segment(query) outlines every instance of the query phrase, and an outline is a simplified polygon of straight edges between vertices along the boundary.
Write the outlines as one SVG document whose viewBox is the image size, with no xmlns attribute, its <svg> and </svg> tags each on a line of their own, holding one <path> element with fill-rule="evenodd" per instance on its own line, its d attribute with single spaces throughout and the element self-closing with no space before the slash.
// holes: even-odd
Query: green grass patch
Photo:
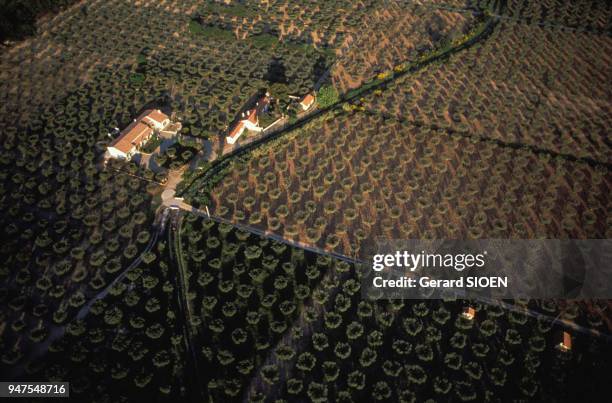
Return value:
<svg viewBox="0 0 612 403">
<path fill-rule="evenodd" d="M 141 53 L 137 55 L 137 63 L 138 65 L 142 65 L 146 63 L 147 61 L 147 59 L 145 55 Z"/>
<path fill-rule="evenodd" d="M 202 36 L 208 39 L 223 40 L 236 40 L 234 33 L 228 30 L 222 29 L 217 27 L 209 26 L 205 26 L 194 20 L 189 21 L 189 32 L 195 35 Z"/>
<path fill-rule="evenodd" d="M 159 135 L 156 134 L 152 136 L 152 138 L 142 147 L 141 151 L 149 154 L 153 152 L 161 143 L 161 139 L 160 139 Z"/>
<path fill-rule="evenodd" d="M 265 113 L 260 116 L 260 125 L 264 128 L 268 127 L 270 125 L 280 118 L 280 115 L 276 115 L 271 113 Z"/>
<path fill-rule="evenodd" d="M 269 49 L 274 47 L 280 42 L 276 36 L 266 33 L 261 34 L 250 37 L 250 39 L 254 46 L 260 49 Z"/>
<path fill-rule="evenodd" d="M 317 101 L 320 107 L 323 108 L 333 105 L 339 101 L 339 95 L 337 89 L 331 85 L 323 85 L 320 89 L 317 95 Z"/>
<path fill-rule="evenodd" d="M 141 73 L 132 73 L 129 78 L 129 81 L 134 84 L 141 84 L 143 83 L 145 79 L 145 75 Z"/>
</svg>

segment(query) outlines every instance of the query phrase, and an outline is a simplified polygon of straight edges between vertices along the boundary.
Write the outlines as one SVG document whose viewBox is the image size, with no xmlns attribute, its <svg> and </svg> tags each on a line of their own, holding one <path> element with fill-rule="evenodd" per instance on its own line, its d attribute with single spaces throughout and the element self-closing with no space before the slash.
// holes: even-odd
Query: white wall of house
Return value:
<svg viewBox="0 0 612 403">
<path fill-rule="evenodd" d="M 259 125 L 259 124 L 258 120 L 257 123 L 252 123 L 250 120 L 246 119 L 242 121 L 248 130 L 255 131 L 261 131 L 261 129 Z"/>
<path fill-rule="evenodd" d="M 313 100 L 309 102 L 311 103 L 300 102 L 300 105 L 303 110 L 306 111 L 313 105 L 315 101 Z"/>
<path fill-rule="evenodd" d="M 259 120 L 255 123 L 254 123 L 247 119 L 245 119 L 240 122 L 243 124 L 241 130 L 238 131 L 233 137 L 229 136 L 226 136 L 226 140 L 228 144 L 234 144 L 243 133 L 245 129 L 246 130 L 258 132 L 262 132 L 263 130 L 264 129 L 259 126 Z"/>
<path fill-rule="evenodd" d="M 107 150 L 109 154 L 112 158 L 127 159 L 125 160 L 129 159 L 127 154 L 121 151 L 114 147 L 107 147 Z"/>
<path fill-rule="evenodd" d="M 152 125 L 153 125 L 154 128 L 158 130 L 161 130 L 167 126 L 170 122 L 170 120 L 169 119 L 165 119 L 161 122 L 159 122 L 147 116 L 147 117 L 144 118 L 144 120 Z"/>
</svg>

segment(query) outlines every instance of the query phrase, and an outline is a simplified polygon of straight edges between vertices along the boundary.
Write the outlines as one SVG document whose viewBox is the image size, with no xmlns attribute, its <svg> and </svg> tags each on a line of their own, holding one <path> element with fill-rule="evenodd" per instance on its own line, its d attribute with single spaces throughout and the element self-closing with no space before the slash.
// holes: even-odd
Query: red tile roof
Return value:
<svg viewBox="0 0 612 403">
<path fill-rule="evenodd" d="M 162 112 L 158 110 L 147 110 L 140 116 L 138 120 L 142 120 L 143 119 L 148 118 L 157 122 L 160 124 L 165 120 L 170 119 L 167 115 Z"/>
<path fill-rule="evenodd" d="M 147 120 L 150 119 L 160 124 L 165 120 L 170 118 L 159 110 L 149 109 L 143 112 L 139 117 L 122 131 L 120 136 L 109 145 L 127 154 L 134 147 L 138 147 L 153 133 L 153 124 Z"/>
<path fill-rule="evenodd" d="M 247 119 L 245 120 L 249 120 L 251 123 L 256 124 L 257 122 L 257 109 L 253 109 L 247 112 Z"/>
<path fill-rule="evenodd" d="M 572 346 L 572 342 L 571 335 L 567 332 L 563 332 L 563 340 L 561 344 L 563 349 L 570 350 Z"/>
<path fill-rule="evenodd" d="M 300 102 L 301 105 L 305 108 L 306 108 L 310 107 L 315 100 L 314 96 L 311 94 L 307 94 Z"/>
<path fill-rule="evenodd" d="M 136 121 L 126 127 L 120 136 L 111 143 L 111 146 L 127 154 L 134 147 L 140 146 L 145 139 L 153 133 L 153 129 L 140 121 Z"/>
<path fill-rule="evenodd" d="M 239 134 L 244 128 L 244 124 L 241 120 L 240 122 L 238 122 L 230 132 L 228 137 L 232 137 L 232 138 Z"/>
<path fill-rule="evenodd" d="M 267 97 L 262 97 L 257 103 L 256 107 L 247 111 L 246 112 L 246 117 L 244 114 L 241 119 L 230 131 L 228 136 L 233 138 L 240 134 L 245 128 L 245 121 L 251 122 L 254 126 L 258 124 L 258 111 L 262 110 L 264 107 L 270 103 L 270 99 Z"/>
<path fill-rule="evenodd" d="M 476 313 L 474 308 L 472 307 L 465 307 L 463 311 L 463 316 L 467 319 L 472 320 L 475 316 Z"/>
</svg>

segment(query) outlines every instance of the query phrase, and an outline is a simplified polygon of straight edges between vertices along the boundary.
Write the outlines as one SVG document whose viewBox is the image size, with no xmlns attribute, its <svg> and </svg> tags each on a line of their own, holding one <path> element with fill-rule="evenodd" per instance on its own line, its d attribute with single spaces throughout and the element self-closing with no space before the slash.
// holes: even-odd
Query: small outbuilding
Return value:
<svg viewBox="0 0 612 403">
<path fill-rule="evenodd" d="M 462 313 L 462 317 L 470 321 L 474 319 L 476 314 L 475 310 L 473 307 L 469 306 L 470 307 L 465 307 Z"/>
<path fill-rule="evenodd" d="M 302 99 L 299 104 L 304 111 L 308 110 L 308 109 L 314 104 L 315 100 L 314 94 L 310 93 L 305 96 Z"/>
<path fill-rule="evenodd" d="M 568 332 L 564 331 L 561 336 L 559 342 L 556 347 L 557 347 L 557 349 L 563 352 L 567 352 L 571 350 L 572 346 L 572 341 L 571 336 Z"/>
</svg>

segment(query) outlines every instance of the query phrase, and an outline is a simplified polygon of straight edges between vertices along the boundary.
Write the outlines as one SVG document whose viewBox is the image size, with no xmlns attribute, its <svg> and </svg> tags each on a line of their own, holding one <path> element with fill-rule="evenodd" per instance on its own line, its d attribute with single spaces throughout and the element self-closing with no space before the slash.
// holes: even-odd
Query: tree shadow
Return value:
<svg viewBox="0 0 612 403">
<path fill-rule="evenodd" d="M 288 80 L 286 76 L 286 68 L 282 59 L 274 57 L 270 62 L 266 73 L 263 78 L 270 83 L 288 83 Z"/>
<path fill-rule="evenodd" d="M 327 66 L 326 59 L 323 55 L 319 55 L 312 69 L 312 80 L 315 84 L 325 72 L 327 70 Z"/>
</svg>

